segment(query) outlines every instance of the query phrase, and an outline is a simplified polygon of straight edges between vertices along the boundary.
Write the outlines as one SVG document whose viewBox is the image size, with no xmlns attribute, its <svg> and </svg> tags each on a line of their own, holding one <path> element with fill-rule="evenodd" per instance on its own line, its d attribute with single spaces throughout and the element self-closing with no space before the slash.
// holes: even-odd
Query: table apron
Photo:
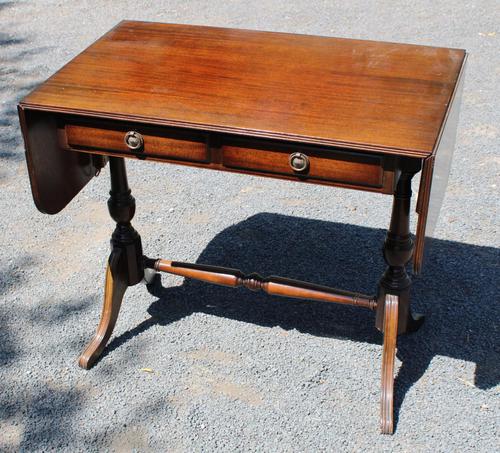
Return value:
<svg viewBox="0 0 500 453">
<path fill-rule="evenodd" d="M 58 140 L 63 150 L 164 162 L 289 180 L 390 194 L 394 192 L 395 172 L 398 158 L 394 156 L 346 149 L 332 148 L 246 137 L 168 127 L 160 127 L 134 123 L 95 120 L 85 118 L 79 119 L 61 117 L 58 121 Z M 137 150 L 130 149 L 125 142 L 126 133 L 131 131 L 138 132 L 144 144 Z M 308 162 L 305 171 L 297 171 L 291 164 L 291 156 L 298 153 Z"/>
</svg>

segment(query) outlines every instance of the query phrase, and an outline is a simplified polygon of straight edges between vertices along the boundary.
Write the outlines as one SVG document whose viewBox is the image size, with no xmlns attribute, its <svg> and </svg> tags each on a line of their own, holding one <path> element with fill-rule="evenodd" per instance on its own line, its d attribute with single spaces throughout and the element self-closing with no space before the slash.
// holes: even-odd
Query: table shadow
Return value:
<svg viewBox="0 0 500 453">
<path fill-rule="evenodd" d="M 423 275 L 415 280 L 412 290 L 412 306 L 415 311 L 426 315 L 426 322 L 417 333 L 398 337 L 397 357 L 402 362 L 395 383 L 395 417 L 396 421 L 406 393 L 426 371 L 433 357 L 439 355 L 476 363 L 474 386 L 483 389 L 491 388 L 500 381 L 500 356 L 497 302 L 500 249 L 442 240 L 431 240 L 424 265 Z M 262 212 L 224 230 L 212 239 L 196 262 L 235 268 L 247 273 L 256 271 L 265 276 L 278 275 L 330 286 L 372 294 L 385 267 L 381 254 L 385 230 L 340 223 L 321 221 Z M 275 297 L 246 290 L 221 287 L 187 279 L 179 286 L 165 288 L 158 279 L 147 288 L 158 299 L 147 309 L 151 317 L 134 328 L 113 339 L 106 350 L 105 355 L 156 324 L 165 326 L 195 312 L 200 312 L 267 327 L 279 326 L 285 330 L 294 329 L 307 334 L 382 344 L 383 336 L 374 328 L 374 313 L 365 309 L 326 303 Z M 182 261 L 181 257 L 166 256 L 164 258 Z"/>
</svg>

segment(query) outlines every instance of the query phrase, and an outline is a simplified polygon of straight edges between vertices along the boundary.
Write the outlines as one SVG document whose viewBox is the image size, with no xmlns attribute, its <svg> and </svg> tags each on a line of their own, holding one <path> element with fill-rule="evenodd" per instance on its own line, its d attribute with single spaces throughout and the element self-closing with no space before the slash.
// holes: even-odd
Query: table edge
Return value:
<svg viewBox="0 0 500 453">
<path fill-rule="evenodd" d="M 434 150 L 426 151 L 415 149 L 398 148 L 379 145 L 371 145 L 364 143 L 351 142 L 292 134 L 282 133 L 260 130 L 191 122 L 150 117 L 146 117 L 138 115 L 125 115 L 107 112 L 78 109 L 71 109 L 59 107 L 29 103 L 23 100 L 19 102 L 18 107 L 24 110 L 34 110 L 57 114 L 63 114 L 74 115 L 133 122 L 161 126 L 165 126 L 196 130 L 208 132 L 222 133 L 247 137 L 269 139 L 292 142 L 299 144 L 318 145 L 393 155 L 404 157 L 425 158 L 431 156 Z"/>
</svg>

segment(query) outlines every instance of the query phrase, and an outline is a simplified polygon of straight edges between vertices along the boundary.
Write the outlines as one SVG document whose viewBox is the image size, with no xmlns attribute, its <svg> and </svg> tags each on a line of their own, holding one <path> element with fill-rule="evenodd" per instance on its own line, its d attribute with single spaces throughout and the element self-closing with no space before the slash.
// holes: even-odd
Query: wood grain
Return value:
<svg viewBox="0 0 500 453">
<path fill-rule="evenodd" d="M 63 151 L 58 138 L 57 127 L 57 122 L 54 116 L 42 112 L 30 111 L 19 108 L 20 121 L 25 145 L 25 153 L 32 194 L 37 209 L 44 213 L 55 214 L 61 211 L 95 175 L 98 170 L 91 155 L 73 152 Z"/>
<path fill-rule="evenodd" d="M 20 103 L 29 108 L 110 118 L 123 119 L 228 133 L 345 147 L 405 155 L 425 157 L 433 152 L 465 53 L 463 50 L 312 36 L 195 26 L 124 21 L 84 51 Z"/>
<path fill-rule="evenodd" d="M 86 125 L 69 124 L 65 126 L 65 138 L 69 147 L 78 150 L 92 150 L 113 151 L 125 154 L 131 154 L 161 157 L 191 161 L 208 162 L 208 149 L 206 141 L 206 137 L 196 141 L 185 138 L 175 138 L 167 137 L 163 135 L 144 132 L 142 128 L 136 128 L 132 129 L 141 132 L 144 139 L 144 147 L 138 152 L 132 152 L 125 144 L 124 137 L 129 128 L 124 127 L 120 130 L 100 127 L 94 127 Z"/>
<path fill-rule="evenodd" d="M 424 160 L 419 192 L 417 210 L 419 217 L 417 227 L 413 268 L 415 274 L 420 274 L 423 266 L 424 248 L 427 238 L 432 237 L 438 220 L 440 210 L 443 203 L 451 167 L 458 125 L 461 100 L 465 76 L 465 60 L 452 95 L 440 135 L 437 141 L 433 154 Z"/>
<path fill-rule="evenodd" d="M 120 309 L 123 297 L 128 286 L 125 273 L 121 272 L 117 264 L 120 259 L 120 250 L 112 252 L 106 271 L 104 299 L 100 320 L 96 332 L 94 336 L 79 358 L 78 363 L 81 368 L 90 369 L 94 364 L 102 353 L 112 333 L 116 323 Z"/>
<path fill-rule="evenodd" d="M 382 434 L 392 434 L 394 430 L 394 406 L 393 402 L 394 398 L 394 367 L 396 348 L 398 325 L 398 296 L 387 294 L 385 298 L 384 321 L 384 337 L 382 362 L 381 395 L 381 430 Z"/>
<path fill-rule="evenodd" d="M 382 187 L 384 182 L 383 158 L 377 156 L 361 155 L 355 156 L 351 154 L 326 150 L 322 152 L 304 152 L 310 160 L 310 169 L 302 177 L 307 178 L 328 180 L 363 186 Z M 289 163 L 289 153 L 275 150 L 251 150 L 237 146 L 224 146 L 221 151 L 224 166 L 243 169 L 256 170 L 280 174 L 294 175 L 295 174 Z"/>
<path fill-rule="evenodd" d="M 163 126 L 153 126 L 135 122 L 112 121 L 49 113 L 43 113 L 57 123 L 58 129 L 59 148 L 72 152 L 76 151 L 86 154 L 127 157 L 179 164 L 232 172 L 250 174 L 324 185 L 344 187 L 388 194 L 392 194 L 394 187 L 395 168 L 398 158 L 394 156 L 301 144 L 256 138 L 229 136 L 210 132 L 206 133 L 189 129 L 179 129 Z M 299 151 L 307 155 L 311 164 L 307 172 L 294 172 L 290 165 L 288 156 Z M 126 133 L 131 130 L 139 132 L 144 137 L 144 147 L 136 151 L 132 151 L 125 145 L 124 138 Z"/>
<path fill-rule="evenodd" d="M 450 145 L 458 103 L 456 93 L 466 57 L 463 50 L 334 38 L 196 26 L 123 21 L 22 100 L 19 110 L 33 195 L 38 209 L 48 213 L 58 213 L 83 187 L 106 161 L 94 159 L 94 155 L 108 155 L 112 185 L 108 207 L 117 225 L 111 239 L 112 251 L 107 270 L 104 304 L 97 333 L 80 358 L 80 367 L 89 368 L 99 357 L 111 335 L 126 288 L 143 280 L 144 267 L 226 286 L 261 290 L 273 295 L 345 304 L 377 309 L 376 326 L 384 331 L 382 369 L 381 432 L 393 433 L 394 364 L 397 334 L 414 330 L 422 323 L 411 316 L 409 296 L 411 281 L 405 267 L 414 251 L 409 229 L 411 178 L 423 167 L 418 206 L 419 215 L 415 269 L 420 270 L 425 235 L 430 233 L 442 200 L 451 158 Z M 243 274 L 240 270 L 144 258 L 140 237 L 131 224 L 136 204 L 129 190 L 123 157 L 134 157 L 201 167 L 394 194 L 393 213 L 383 252 L 388 267 L 380 282 L 378 298 L 280 277 Z M 289 167 L 289 154 L 298 151 L 309 165 L 298 173 Z M 125 133 L 131 129 L 145 139 L 133 152 L 124 143 Z"/>
<path fill-rule="evenodd" d="M 148 264 L 158 271 L 203 281 L 214 284 L 231 287 L 238 287 L 242 286 L 253 291 L 261 290 L 271 295 L 328 302 L 358 306 L 375 310 L 377 305 L 374 297 L 313 284 L 306 282 L 274 276 L 264 278 L 257 273 L 243 274 L 240 270 L 199 264 L 185 263 L 161 259 L 157 260 L 145 259 Z"/>
</svg>

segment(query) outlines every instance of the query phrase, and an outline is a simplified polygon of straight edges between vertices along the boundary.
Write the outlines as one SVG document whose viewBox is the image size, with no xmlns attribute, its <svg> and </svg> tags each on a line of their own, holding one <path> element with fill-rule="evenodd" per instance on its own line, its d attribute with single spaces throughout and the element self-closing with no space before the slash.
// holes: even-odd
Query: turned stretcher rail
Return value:
<svg viewBox="0 0 500 453">
<path fill-rule="evenodd" d="M 240 270 L 200 264 L 185 263 L 166 260 L 145 258 L 145 267 L 154 269 L 158 271 L 195 279 L 219 285 L 231 287 L 244 287 L 253 291 L 261 290 L 271 295 L 312 300 L 358 306 L 374 310 L 377 305 L 375 297 L 336 289 L 291 279 L 275 276 L 263 277 L 256 273 L 244 274 Z"/>
</svg>

